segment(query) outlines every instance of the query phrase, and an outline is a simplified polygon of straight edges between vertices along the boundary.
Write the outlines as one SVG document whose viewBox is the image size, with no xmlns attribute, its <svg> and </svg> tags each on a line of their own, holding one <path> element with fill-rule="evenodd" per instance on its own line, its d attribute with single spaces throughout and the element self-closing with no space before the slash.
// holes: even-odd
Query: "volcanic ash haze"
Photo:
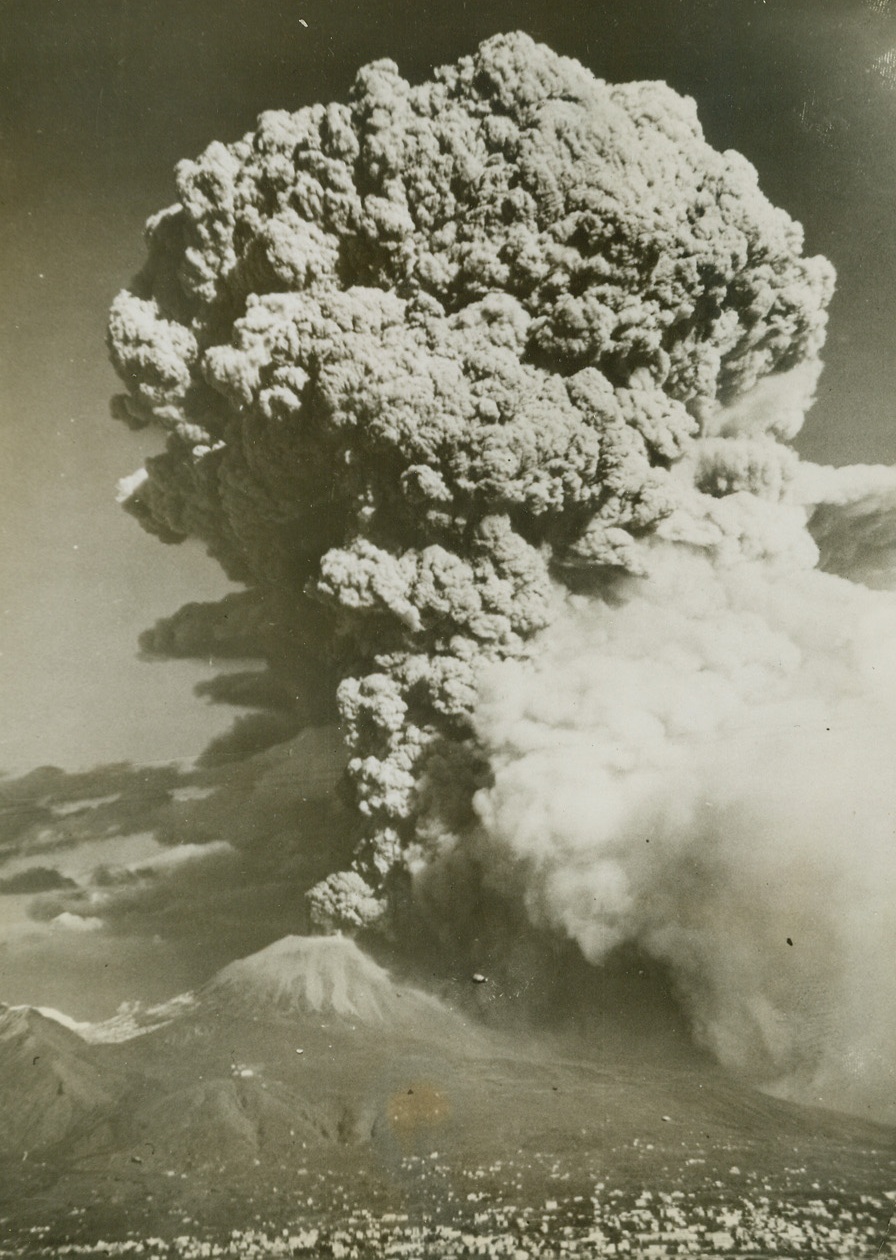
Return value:
<svg viewBox="0 0 896 1260">
<path fill-rule="evenodd" d="M 178 203 L 149 220 L 147 265 L 111 311 L 110 352 L 128 391 L 114 406 L 121 419 L 166 430 L 166 449 L 122 485 L 126 508 L 166 542 L 198 537 L 247 592 L 218 606 L 189 607 L 152 633 L 148 646 L 179 651 L 253 643 L 299 722 L 323 717 L 336 694 L 358 820 L 356 852 L 308 892 L 319 924 L 396 929 L 421 906 L 449 938 L 475 930 L 473 908 L 491 888 L 527 910 L 533 925 L 571 937 L 595 965 L 629 941 L 668 964 L 699 1035 L 720 1057 L 812 1099 L 822 1086 L 853 1106 L 887 1096 L 896 1012 L 892 987 L 895 790 L 887 761 L 896 735 L 895 598 L 851 579 L 890 582 L 896 478 L 886 469 L 815 469 L 790 447 L 814 395 L 834 272 L 823 258 L 804 257 L 801 227 L 765 200 L 748 161 L 705 144 L 694 105 L 661 83 L 609 85 L 520 33 L 498 37 L 414 87 L 386 60 L 360 70 L 347 102 L 262 114 L 254 132 L 177 167 Z"/>
</svg>

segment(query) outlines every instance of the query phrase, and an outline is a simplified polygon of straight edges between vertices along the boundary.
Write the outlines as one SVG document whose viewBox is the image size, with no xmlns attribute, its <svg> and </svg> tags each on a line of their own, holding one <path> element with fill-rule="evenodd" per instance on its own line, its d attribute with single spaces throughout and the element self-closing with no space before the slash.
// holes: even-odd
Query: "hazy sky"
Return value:
<svg viewBox="0 0 896 1260">
<path fill-rule="evenodd" d="M 757 165 L 766 195 L 805 223 L 808 251 L 828 254 L 840 273 L 819 400 L 800 443 L 803 454 L 826 463 L 896 461 L 892 400 L 896 383 L 896 0 L 590 0 L 445 2 L 438 0 L 26 0 L 0 0 L 0 452 L 5 484 L 0 508 L 0 768 L 21 770 L 46 761 L 72 768 L 120 758 L 148 761 L 191 755 L 230 719 L 190 696 L 200 672 L 195 665 L 138 661 L 138 632 L 188 599 L 214 598 L 225 588 L 222 577 L 197 549 L 165 548 L 143 534 L 114 503 L 114 482 L 139 464 L 149 443 L 107 419 L 107 398 L 117 387 L 104 352 L 107 303 L 142 261 L 141 226 L 148 214 L 173 200 L 172 166 L 215 138 L 234 139 L 252 126 L 258 111 L 344 96 L 356 68 L 373 57 L 391 55 L 408 78 L 419 79 L 496 31 L 521 27 L 609 79 L 660 78 L 695 97 L 711 144 L 739 149 Z"/>
</svg>

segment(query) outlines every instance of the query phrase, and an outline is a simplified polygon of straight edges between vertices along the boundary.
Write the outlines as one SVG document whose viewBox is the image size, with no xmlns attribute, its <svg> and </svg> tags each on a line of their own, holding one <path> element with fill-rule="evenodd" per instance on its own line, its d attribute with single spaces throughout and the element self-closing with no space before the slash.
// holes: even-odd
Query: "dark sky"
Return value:
<svg viewBox="0 0 896 1260">
<path fill-rule="evenodd" d="M 896 431 L 891 423 L 896 367 L 896 0 L 468 0 L 0 0 L 0 452 L 5 488 L 0 501 L 0 768 L 19 769 L 47 760 L 71 767 L 123 756 L 147 760 L 194 754 L 230 717 L 190 699 L 196 667 L 137 661 L 137 632 L 189 598 L 215 598 L 224 582 L 199 551 L 161 548 L 114 506 L 114 481 L 141 463 L 147 443 L 107 419 L 107 398 L 116 385 L 105 360 L 104 327 L 107 303 L 140 264 L 142 221 L 173 198 L 172 166 L 216 138 L 231 140 L 250 128 L 258 111 L 344 96 L 357 67 L 373 57 L 392 56 L 410 79 L 419 79 L 496 31 L 521 27 L 609 79 L 662 78 L 695 98 L 710 143 L 739 149 L 757 166 L 765 193 L 804 223 L 809 251 L 828 254 L 840 276 L 819 400 L 799 444 L 804 455 L 825 463 L 896 461 Z"/>
</svg>

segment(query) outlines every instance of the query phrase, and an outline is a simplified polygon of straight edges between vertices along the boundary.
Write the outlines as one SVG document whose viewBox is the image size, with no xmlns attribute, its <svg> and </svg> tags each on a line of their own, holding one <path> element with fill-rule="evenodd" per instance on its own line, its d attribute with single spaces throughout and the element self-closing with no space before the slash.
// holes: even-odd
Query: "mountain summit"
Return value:
<svg viewBox="0 0 896 1260">
<path fill-rule="evenodd" d="M 282 938 L 256 953 L 225 966 L 199 993 L 203 1005 L 221 1004 L 260 1014 L 276 1011 L 284 1014 L 334 1016 L 368 1025 L 403 1023 L 413 1011 L 415 1016 L 443 1013 L 439 1002 L 424 993 L 397 985 L 388 972 L 360 950 L 352 939 L 340 935 L 303 937 L 293 935 Z"/>
</svg>

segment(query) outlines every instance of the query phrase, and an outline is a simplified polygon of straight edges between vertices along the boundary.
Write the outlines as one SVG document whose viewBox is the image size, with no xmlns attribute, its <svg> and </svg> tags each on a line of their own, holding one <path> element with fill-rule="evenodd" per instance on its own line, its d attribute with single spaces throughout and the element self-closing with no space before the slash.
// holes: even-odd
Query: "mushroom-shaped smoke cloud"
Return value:
<svg viewBox="0 0 896 1260">
<path fill-rule="evenodd" d="M 750 566 L 785 575 L 813 568 L 818 552 L 805 526 L 816 497 L 788 446 L 813 396 L 834 272 L 824 259 L 803 257 L 801 228 L 763 197 L 748 161 L 705 144 L 693 104 L 659 82 L 611 86 L 520 33 L 493 39 L 415 88 L 386 60 L 360 71 L 347 103 L 262 114 L 255 132 L 178 166 L 179 203 L 149 221 L 146 268 L 112 308 L 109 345 L 127 390 L 115 412 L 132 425 L 160 424 L 168 446 L 125 486 L 126 507 L 167 542 L 196 536 L 249 593 L 228 610 L 263 627 L 267 653 L 300 674 L 314 654 L 334 672 L 360 824 L 354 865 L 317 885 L 311 897 L 320 920 L 365 924 L 381 918 L 411 872 L 432 889 L 464 852 L 497 871 L 506 860 L 542 880 L 529 908 L 576 937 L 594 958 L 628 933 L 675 959 L 696 950 L 645 924 L 644 875 L 602 851 L 631 830 L 628 787 L 591 837 L 578 821 L 556 844 L 557 816 L 533 837 L 509 807 L 516 777 L 506 765 L 582 722 L 574 763 L 588 781 L 587 745 L 598 726 L 615 752 L 596 751 L 606 800 L 646 747 L 665 766 L 687 742 L 661 703 L 626 707 L 649 674 L 631 669 L 637 619 L 618 612 L 646 587 L 643 651 L 665 661 L 654 680 L 680 711 L 711 693 L 723 710 L 701 732 L 712 743 L 752 686 L 761 690 L 783 640 L 771 629 L 754 651 L 740 632 L 774 602 L 732 574 Z M 603 688 L 612 716 L 594 708 L 512 717 L 498 698 L 507 679 L 524 710 L 527 686 L 544 695 L 542 662 L 589 651 L 619 633 L 617 692 Z M 665 612 L 704 569 L 705 601 L 693 595 L 668 632 Z M 705 613 L 714 629 L 691 656 L 688 645 Z M 692 563 L 679 584 L 668 556 L 685 553 Z M 799 648 L 787 640 L 781 670 L 798 670 Z M 587 867 L 588 907 L 576 872 Z M 671 729 L 672 756 L 656 749 Z M 724 647 L 733 635 L 742 665 Z M 588 694 L 593 677 L 570 682 Z"/>
<path fill-rule="evenodd" d="M 800 257 L 801 230 L 760 195 L 753 169 L 736 154 L 720 155 L 704 144 L 693 104 L 656 83 L 611 87 L 520 34 L 491 40 L 470 58 L 412 89 L 386 61 L 360 72 L 348 103 L 261 116 L 257 132 L 178 167 L 179 204 L 150 221 L 147 268 L 113 308 L 110 337 L 114 362 L 130 391 L 116 406 L 134 424 L 159 423 L 169 431 L 168 447 L 131 491 L 129 507 L 165 539 L 199 536 L 235 579 L 282 593 L 283 616 L 307 621 L 306 601 L 324 601 L 344 643 L 345 674 L 339 694 L 361 809 L 371 821 L 359 868 L 376 891 L 418 832 L 428 778 L 476 761 L 455 751 L 467 739 L 480 662 L 518 654 L 551 618 L 550 566 L 641 571 L 643 541 L 682 499 L 672 468 L 721 406 L 769 374 L 810 362 L 820 346 L 832 276 L 825 261 Z"/>
</svg>

